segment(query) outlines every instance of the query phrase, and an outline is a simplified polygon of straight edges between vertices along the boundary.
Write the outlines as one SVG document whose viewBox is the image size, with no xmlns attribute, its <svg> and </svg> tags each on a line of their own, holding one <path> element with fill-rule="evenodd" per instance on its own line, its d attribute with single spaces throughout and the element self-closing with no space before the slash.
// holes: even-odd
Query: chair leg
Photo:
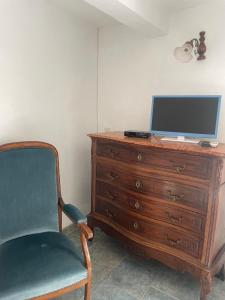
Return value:
<svg viewBox="0 0 225 300">
<path fill-rule="evenodd" d="M 91 287 L 91 282 L 89 279 L 89 281 L 85 286 L 85 293 L 84 300 L 90 300 L 91 298 L 90 299 Z"/>
</svg>

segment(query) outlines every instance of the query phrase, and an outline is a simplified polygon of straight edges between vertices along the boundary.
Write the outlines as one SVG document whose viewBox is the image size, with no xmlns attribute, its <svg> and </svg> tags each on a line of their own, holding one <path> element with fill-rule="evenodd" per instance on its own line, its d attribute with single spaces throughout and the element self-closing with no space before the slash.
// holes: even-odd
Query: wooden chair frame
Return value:
<svg viewBox="0 0 225 300">
<path fill-rule="evenodd" d="M 38 300 L 51 299 L 62 295 L 84 286 L 85 290 L 84 300 L 90 300 L 90 296 L 92 277 L 92 269 L 89 251 L 88 248 L 87 240 L 93 238 L 93 233 L 89 227 L 85 223 L 80 224 L 76 224 L 73 219 L 68 216 L 73 223 L 79 228 L 80 232 L 80 238 L 84 260 L 85 266 L 87 269 L 87 278 L 66 287 L 47 294 L 32 298 L 32 300 Z M 63 210 L 64 202 L 61 195 L 60 176 L 59 167 L 59 158 L 57 149 L 52 145 L 48 143 L 36 141 L 28 141 L 24 142 L 18 142 L 6 144 L 0 146 L 0 152 L 16 149 L 31 148 L 45 148 L 49 149 L 54 153 L 56 160 L 56 171 L 57 185 L 58 207 L 58 217 L 59 231 L 62 232 L 62 214 Z"/>
</svg>

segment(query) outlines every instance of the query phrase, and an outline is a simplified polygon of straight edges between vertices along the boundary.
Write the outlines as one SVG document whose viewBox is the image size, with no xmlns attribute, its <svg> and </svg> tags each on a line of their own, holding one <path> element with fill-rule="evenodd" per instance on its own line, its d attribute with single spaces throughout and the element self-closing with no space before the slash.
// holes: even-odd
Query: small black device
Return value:
<svg viewBox="0 0 225 300">
<path fill-rule="evenodd" d="M 201 141 L 199 142 L 200 146 L 205 147 L 211 147 L 211 145 L 209 141 Z"/>
<path fill-rule="evenodd" d="M 205 147 L 213 147 L 214 148 L 218 146 L 219 144 L 220 143 L 213 141 L 215 142 L 211 141 L 201 141 L 199 142 L 200 146 Z"/>
<path fill-rule="evenodd" d="M 127 130 L 125 131 L 124 132 L 124 136 L 128 137 L 143 138 L 148 138 L 152 135 L 151 134 L 150 132 L 143 131 L 131 130 Z"/>
</svg>

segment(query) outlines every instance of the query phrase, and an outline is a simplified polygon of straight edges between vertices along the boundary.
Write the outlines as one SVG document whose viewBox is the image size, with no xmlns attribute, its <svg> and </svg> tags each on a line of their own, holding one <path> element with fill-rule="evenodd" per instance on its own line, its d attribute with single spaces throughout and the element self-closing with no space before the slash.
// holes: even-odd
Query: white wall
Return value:
<svg viewBox="0 0 225 300">
<path fill-rule="evenodd" d="M 65 201 L 78 205 L 85 213 L 89 211 L 90 199 L 90 142 L 86 134 L 97 130 L 97 32 L 95 28 L 43 0 L 0 0 L 0 143 L 23 140 L 42 140 L 53 144 L 59 149 L 62 190 Z M 107 128 L 118 130 L 133 128 L 146 130 L 149 126 L 150 100 L 153 94 L 224 94 L 225 90 L 225 41 L 222 37 L 225 24 L 225 6 L 206 6 L 190 9 L 178 14 L 173 18 L 168 36 L 155 39 L 148 39 L 138 36 L 124 26 L 108 27 L 100 30 L 99 51 L 98 121 L 100 130 Z M 200 30 L 206 30 L 207 60 L 201 62 L 193 61 L 188 64 L 181 64 L 175 61 L 172 54 L 175 47 L 196 36 Z M 223 121 L 225 114 L 225 100 L 223 99 L 219 134 L 221 140 L 225 141 L 225 125 Z"/>
<path fill-rule="evenodd" d="M 218 5 L 202 5 L 197 8 L 193 8 L 180 12 L 172 18 L 169 35 L 155 39 L 147 39 L 136 35 L 123 26 L 117 26 L 100 29 L 99 58 L 99 126 L 100 130 L 110 129 L 115 130 L 133 129 L 146 130 L 149 128 L 150 101 L 152 95 L 163 94 L 219 94 L 223 95 L 219 131 L 219 140 L 225 142 L 225 80 L 225 39 L 223 39 L 225 23 L 225 8 L 223 4 Z M 173 51 L 176 46 L 180 46 L 186 41 L 198 36 L 201 30 L 206 30 L 207 59 L 203 61 L 194 60 L 188 64 L 182 64 L 176 61 L 173 56 Z"/>
<path fill-rule="evenodd" d="M 85 212 L 89 212 L 90 196 L 90 142 L 87 133 L 96 131 L 97 57 L 97 33 L 96 29 L 78 20 L 71 15 L 66 13 L 42 0 L 1 0 L 0 5 L 0 143 L 27 140 L 39 140 L 48 142 L 53 144 L 58 148 L 60 157 L 61 181 L 64 201 L 76 204 Z"/>
</svg>

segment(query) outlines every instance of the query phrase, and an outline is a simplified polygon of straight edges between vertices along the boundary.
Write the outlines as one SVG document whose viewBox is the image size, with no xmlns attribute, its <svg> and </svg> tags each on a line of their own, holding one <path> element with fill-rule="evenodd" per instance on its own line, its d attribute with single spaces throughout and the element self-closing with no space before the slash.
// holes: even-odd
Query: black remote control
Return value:
<svg viewBox="0 0 225 300">
<path fill-rule="evenodd" d="M 201 141 L 199 142 L 200 146 L 205 147 L 211 147 L 211 145 L 209 141 Z"/>
</svg>

